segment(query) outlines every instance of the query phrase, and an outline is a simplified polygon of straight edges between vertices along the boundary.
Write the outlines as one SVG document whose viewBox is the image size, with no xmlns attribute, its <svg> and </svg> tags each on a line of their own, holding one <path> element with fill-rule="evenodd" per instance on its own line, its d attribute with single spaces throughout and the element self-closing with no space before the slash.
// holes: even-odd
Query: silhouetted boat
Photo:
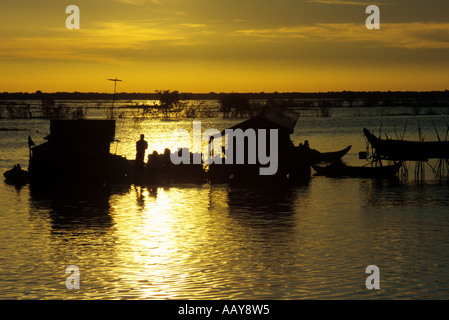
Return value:
<svg viewBox="0 0 449 320">
<path fill-rule="evenodd" d="M 4 173 L 5 181 L 10 184 L 21 185 L 25 184 L 28 182 L 29 176 L 27 171 L 21 169 L 21 168 L 20 164 L 16 164 L 12 169 L 5 172 Z"/>
<path fill-rule="evenodd" d="M 342 157 L 348 153 L 352 146 L 350 145 L 343 149 L 338 151 L 330 152 L 321 152 L 317 150 L 304 147 L 304 146 L 300 147 L 296 147 L 299 155 L 303 158 L 307 158 L 311 164 L 315 164 L 327 162 L 336 162 L 340 161 Z"/>
<path fill-rule="evenodd" d="M 313 169 L 316 171 L 317 175 L 321 175 L 329 177 L 354 177 L 377 178 L 387 178 L 395 176 L 398 172 L 403 162 L 399 162 L 393 165 L 383 166 L 349 166 L 341 162 L 337 162 L 329 165 L 325 166 L 312 165 Z"/>
<path fill-rule="evenodd" d="M 386 139 L 381 139 L 373 135 L 369 130 L 364 128 L 363 130 L 366 137 L 370 144 L 376 151 L 377 155 L 390 160 L 415 161 L 425 161 L 428 159 L 449 159 L 449 141 L 431 141 L 427 142 Z"/>
</svg>

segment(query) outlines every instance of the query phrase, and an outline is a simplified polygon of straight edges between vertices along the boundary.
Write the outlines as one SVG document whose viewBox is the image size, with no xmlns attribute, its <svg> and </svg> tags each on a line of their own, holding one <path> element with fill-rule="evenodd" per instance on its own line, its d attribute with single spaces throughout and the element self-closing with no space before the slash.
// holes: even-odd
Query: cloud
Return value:
<svg viewBox="0 0 449 320">
<path fill-rule="evenodd" d="M 254 38 L 260 41 L 271 42 L 281 42 L 290 39 L 300 39 L 305 41 L 348 42 L 364 42 L 367 46 L 372 45 L 387 47 L 395 47 L 409 49 L 449 49 L 449 23 L 430 23 L 414 22 L 412 23 L 387 23 L 381 24 L 381 30 L 367 30 L 364 24 L 346 23 L 335 24 L 325 23 L 309 25 L 303 25 L 273 29 L 252 29 L 240 30 L 235 33 L 236 35 L 250 38 Z"/>
<path fill-rule="evenodd" d="M 208 26 L 205 24 L 199 24 L 187 23 L 183 23 L 179 25 L 183 27 L 198 28 L 205 28 Z"/>
<path fill-rule="evenodd" d="M 0 37 L 0 57 L 7 59 L 67 60 L 118 63 L 125 63 L 140 55 L 157 55 L 163 53 L 165 48 L 179 46 L 186 46 L 196 41 L 177 24 L 170 25 L 165 21 L 150 22 L 140 21 L 111 21 L 98 23 L 90 28 L 82 28 L 78 30 L 68 30 L 64 28 L 54 29 L 39 29 L 36 35 L 8 37 Z"/>
<path fill-rule="evenodd" d="M 406 50 L 431 49 L 449 49 L 449 23 L 422 22 L 404 23 L 381 23 L 381 30 L 368 30 L 363 23 L 322 23 L 275 28 L 264 28 L 240 29 L 234 24 L 229 24 L 228 28 L 219 28 L 223 25 L 208 25 L 201 23 L 188 23 L 171 17 L 154 20 L 131 20 L 98 22 L 88 28 L 77 30 L 68 30 L 64 28 L 35 28 L 29 32 L 12 35 L 0 34 L 0 58 L 4 60 L 11 59 L 20 59 L 58 61 L 81 61 L 124 64 L 161 59 L 178 60 L 183 57 L 193 58 L 238 56 L 242 59 L 244 54 L 250 57 L 263 55 L 257 43 L 273 44 L 287 53 L 296 50 L 291 44 L 320 43 L 330 47 L 339 43 L 348 43 L 353 47 L 402 48 Z"/>
</svg>

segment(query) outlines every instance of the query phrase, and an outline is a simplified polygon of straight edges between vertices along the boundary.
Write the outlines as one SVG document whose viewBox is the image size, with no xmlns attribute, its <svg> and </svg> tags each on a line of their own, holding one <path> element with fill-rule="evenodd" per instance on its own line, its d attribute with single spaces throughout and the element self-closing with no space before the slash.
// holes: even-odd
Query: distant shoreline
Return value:
<svg viewBox="0 0 449 320">
<path fill-rule="evenodd" d="M 434 100 L 449 100 L 449 90 L 443 91 L 351 91 L 329 92 L 314 92 L 310 93 L 296 92 L 275 92 L 267 93 L 263 92 L 257 93 L 239 93 L 250 99 L 284 99 L 288 100 L 295 99 L 322 99 L 363 100 L 368 99 L 383 100 L 387 99 Z M 47 93 L 38 91 L 33 93 L 21 92 L 16 92 L 10 93 L 6 92 L 0 93 L 0 100 L 40 100 L 44 99 L 65 100 L 109 100 L 113 98 L 113 93 L 81 92 L 61 92 Z M 180 92 L 180 96 L 181 100 L 217 100 L 229 93 L 217 93 L 213 92 L 207 93 L 196 93 Z M 115 100 L 159 100 L 157 93 L 128 93 L 122 92 L 115 94 Z"/>
</svg>

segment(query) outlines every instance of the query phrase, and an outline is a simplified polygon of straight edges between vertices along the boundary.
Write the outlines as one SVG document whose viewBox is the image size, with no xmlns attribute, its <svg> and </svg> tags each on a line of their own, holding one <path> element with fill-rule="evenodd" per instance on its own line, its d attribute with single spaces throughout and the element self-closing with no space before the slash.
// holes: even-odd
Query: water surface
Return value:
<svg viewBox="0 0 449 320">
<path fill-rule="evenodd" d="M 412 174 L 407 181 L 376 181 L 369 179 L 313 177 L 308 185 L 295 187 L 248 188 L 223 185 L 118 186 L 108 190 L 79 190 L 70 193 L 46 194 L 26 186 L 18 188 L 0 182 L 0 298 L 5 299 L 380 299 L 449 299 L 449 243 L 448 184 L 433 177 L 430 167 L 426 167 L 426 184 L 416 184 Z M 436 139 L 435 126 L 444 137 L 449 116 L 421 116 L 393 115 L 380 108 L 363 109 L 343 108 L 333 111 L 330 118 L 300 117 L 291 139 L 297 144 L 307 139 L 312 147 L 324 151 L 331 151 L 354 145 L 344 160 L 350 164 L 364 164 L 365 160 L 358 160 L 358 152 L 366 150 L 362 129 L 366 127 L 376 132 L 380 129 L 392 136 L 406 128 L 406 139 L 418 138 L 418 125 L 428 140 Z M 161 151 L 170 144 L 169 132 L 177 128 L 192 128 L 192 120 L 146 120 L 118 119 L 116 137 L 120 142 L 111 146 L 111 151 L 134 159 L 136 142 L 141 132 L 146 135 L 150 150 Z M 3 172 L 19 162 L 25 168 L 28 163 L 27 135 L 31 135 L 37 144 L 49 133 L 49 121 L 36 119 L 20 120 L 0 119 L 0 128 L 15 128 L 21 131 L 0 131 L 0 168 Z M 367 290 L 365 269 L 368 265 L 378 265 L 381 273 L 381 290 Z M 64 270 L 70 265 L 78 265 L 81 275 L 80 290 L 68 290 L 65 285 L 67 275 Z M 236 119 L 200 119 L 204 128 L 223 129 L 240 121 Z"/>
</svg>

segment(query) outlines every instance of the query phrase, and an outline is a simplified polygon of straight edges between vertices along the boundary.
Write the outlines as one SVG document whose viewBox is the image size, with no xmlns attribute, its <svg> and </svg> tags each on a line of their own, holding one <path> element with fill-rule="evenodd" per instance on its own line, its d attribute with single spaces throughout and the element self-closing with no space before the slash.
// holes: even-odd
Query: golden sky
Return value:
<svg viewBox="0 0 449 320">
<path fill-rule="evenodd" d="M 117 77 L 125 81 L 118 84 L 118 92 L 153 92 L 157 90 L 176 90 L 186 92 L 258 92 L 368 90 L 449 90 L 449 0 L 391 0 L 374 2 L 362 0 L 97 0 L 75 0 L 68 2 L 57 0 L 15 0 L 2 3 L 0 10 L 0 91 L 54 92 L 59 91 L 110 92 L 114 85 L 105 79 Z M 365 27 L 366 7 L 371 4 L 379 5 L 381 29 L 369 30 Z M 69 14 L 65 13 L 66 7 L 73 4 L 80 8 L 80 29 L 67 30 L 65 22 Z"/>
</svg>

